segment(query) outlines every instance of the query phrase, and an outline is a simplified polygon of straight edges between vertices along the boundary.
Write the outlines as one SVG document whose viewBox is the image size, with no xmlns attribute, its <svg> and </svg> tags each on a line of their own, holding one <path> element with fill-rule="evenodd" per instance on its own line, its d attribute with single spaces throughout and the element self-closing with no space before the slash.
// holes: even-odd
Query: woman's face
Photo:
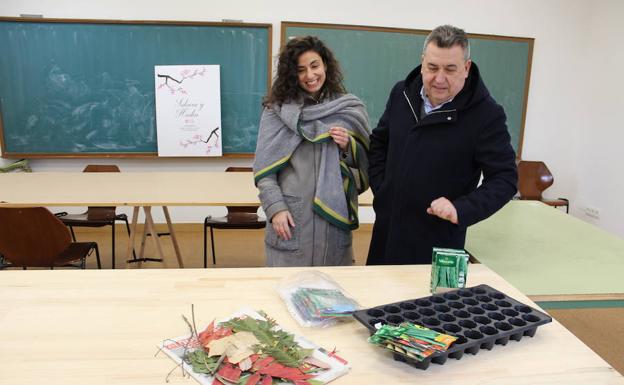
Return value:
<svg viewBox="0 0 624 385">
<path fill-rule="evenodd" d="M 318 53 L 312 50 L 303 53 L 299 56 L 297 65 L 298 77 L 298 84 L 305 92 L 312 96 L 317 96 L 320 91 L 321 90 L 326 78 L 326 68 L 322 59 Z"/>
</svg>

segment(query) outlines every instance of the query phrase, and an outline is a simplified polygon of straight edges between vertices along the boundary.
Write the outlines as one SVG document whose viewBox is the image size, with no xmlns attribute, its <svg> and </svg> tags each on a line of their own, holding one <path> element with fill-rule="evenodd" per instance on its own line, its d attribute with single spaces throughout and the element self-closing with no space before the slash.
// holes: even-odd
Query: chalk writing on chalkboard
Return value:
<svg viewBox="0 0 624 385">
<path fill-rule="evenodd" d="M 258 127 L 262 109 L 261 101 L 267 91 L 271 72 L 271 24 L 146 21 L 43 19 L 28 19 L 0 17 L 0 98 L 0 142 L 3 157 L 74 157 L 78 156 L 151 157 L 158 153 L 157 145 L 154 67 L 162 65 L 221 65 L 221 123 L 218 131 L 224 154 L 252 154 L 255 149 Z M 169 78 L 166 86 L 186 88 L 187 79 L 180 84 Z M 202 135 L 203 141 L 217 125 L 210 125 Z M 181 82 L 181 77 L 171 76 Z"/>
</svg>

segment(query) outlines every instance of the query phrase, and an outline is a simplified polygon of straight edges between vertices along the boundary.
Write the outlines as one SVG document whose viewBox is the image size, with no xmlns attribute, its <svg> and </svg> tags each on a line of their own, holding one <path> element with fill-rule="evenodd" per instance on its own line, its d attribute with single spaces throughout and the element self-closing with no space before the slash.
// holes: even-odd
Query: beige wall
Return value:
<svg viewBox="0 0 624 385">
<path fill-rule="evenodd" d="M 531 81 L 524 139 L 523 158 L 531 160 L 544 159 L 555 176 L 555 184 L 546 193 L 547 197 L 568 197 L 572 203 L 572 214 L 584 220 L 591 220 L 584 213 L 584 207 L 591 206 L 600 210 L 601 219 L 592 222 L 624 238 L 624 206 L 618 199 L 624 195 L 624 185 L 621 178 L 623 163 L 618 154 L 624 135 L 618 116 L 624 105 L 620 93 L 623 83 L 620 69 L 622 60 L 621 37 L 624 33 L 620 19 L 624 13 L 624 3 L 618 0 L 585 1 L 581 0 L 450 0 L 442 3 L 414 0 L 395 0 L 390 3 L 370 0 L 318 1 L 306 3 L 298 3 L 284 0 L 250 1 L 237 0 L 223 1 L 182 0 L 174 2 L 142 0 L 127 1 L 3 0 L 0 4 L 0 16 L 17 16 L 22 13 L 41 14 L 47 17 L 74 18 L 193 20 L 218 21 L 222 19 L 241 19 L 247 22 L 273 23 L 273 53 L 278 50 L 281 20 L 368 25 L 428 29 L 446 23 L 458 25 L 470 32 L 535 38 Z M 163 170 L 222 170 L 229 164 L 246 165 L 251 163 L 251 159 L 227 160 L 211 160 L 157 159 L 153 160 L 121 160 L 117 162 L 125 171 L 158 169 Z M 36 160 L 31 163 L 35 171 L 78 171 L 95 160 Z M 223 211 L 207 208 L 202 213 L 194 209 L 180 208 L 172 211 L 175 222 L 200 222 L 207 213 L 219 214 Z M 368 211 L 363 213 L 364 221 L 373 221 L 373 215 Z"/>
</svg>

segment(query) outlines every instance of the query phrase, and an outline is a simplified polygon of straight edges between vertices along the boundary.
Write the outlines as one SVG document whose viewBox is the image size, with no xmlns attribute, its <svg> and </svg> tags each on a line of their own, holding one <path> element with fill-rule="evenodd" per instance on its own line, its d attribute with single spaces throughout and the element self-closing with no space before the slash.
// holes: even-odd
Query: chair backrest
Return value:
<svg viewBox="0 0 624 385">
<path fill-rule="evenodd" d="M 542 192 L 552 185 L 554 182 L 554 177 L 543 161 L 527 161 L 521 160 L 518 164 L 518 190 L 520 195 L 520 199 L 527 200 L 542 200 Z"/>
<path fill-rule="evenodd" d="M 54 266 L 54 262 L 57 256 L 71 244 L 71 236 L 68 228 L 52 213 L 47 209 L 42 207 L 12 208 L 0 207 L 0 253 L 15 266 L 38 267 L 49 267 Z"/>
<path fill-rule="evenodd" d="M 114 217 L 116 214 L 116 207 L 97 207 L 89 206 L 87 210 L 87 217 L 88 219 L 92 218 L 97 219 L 105 217 Z M 119 166 L 115 165 L 88 165 L 84 168 L 83 172 L 120 172 Z"/>
<path fill-rule="evenodd" d="M 115 165 L 88 165 L 84 168 L 83 172 L 120 172 L 119 166 Z"/>
<path fill-rule="evenodd" d="M 258 209 L 259 205 L 254 206 L 226 206 L 227 210 L 228 210 L 228 214 L 233 213 L 247 213 L 256 214 Z M 226 168 L 225 172 L 251 172 L 253 171 L 251 167 L 232 167 L 234 166 Z"/>
</svg>

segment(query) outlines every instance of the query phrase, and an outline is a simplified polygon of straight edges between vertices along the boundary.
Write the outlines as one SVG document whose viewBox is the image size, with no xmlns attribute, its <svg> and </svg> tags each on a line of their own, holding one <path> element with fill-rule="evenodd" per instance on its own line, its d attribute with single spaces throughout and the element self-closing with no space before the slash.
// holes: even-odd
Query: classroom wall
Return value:
<svg viewBox="0 0 624 385">
<path fill-rule="evenodd" d="M 579 180 L 577 197 L 578 207 L 594 207 L 600 211 L 600 220 L 589 217 L 582 212 L 575 213 L 588 221 L 624 237 L 624 204 L 621 199 L 624 195 L 624 160 L 621 154 L 624 143 L 624 126 L 619 116 L 624 108 L 624 78 L 621 74 L 624 57 L 622 50 L 622 39 L 624 35 L 624 25 L 621 20 L 624 15 L 624 2 L 615 0 L 608 2 L 611 6 L 596 8 L 590 19 L 591 25 L 590 37 L 592 44 L 583 60 L 587 74 L 584 80 L 590 87 L 584 99 L 593 101 L 585 106 L 584 123 L 580 131 L 577 146 L 577 176 Z"/>
<path fill-rule="evenodd" d="M 449 0 L 442 4 L 416 0 L 396 0 L 390 3 L 370 0 L 318 1 L 306 3 L 281 0 L 257 1 L 232 0 L 225 2 L 211 2 L 195 0 L 181 0 L 174 2 L 139 0 L 129 1 L 3 0 L 0 4 L 0 16 L 15 16 L 24 13 L 60 18 L 146 19 L 219 21 L 223 19 L 232 19 L 273 24 L 273 53 L 277 54 L 280 37 L 280 21 L 291 21 L 353 24 L 425 29 L 448 23 L 463 27 L 467 32 L 535 38 L 532 72 L 523 147 L 523 158 L 529 160 L 544 160 L 555 176 L 555 184 L 545 193 L 547 197 L 568 197 L 572 204 L 571 214 L 624 237 L 623 206 L 617 198 L 624 195 L 624 186 L 620 177 L 623 162 L 618 157 L 617 150 L 624 136 L 615 113 L 623 108 L 617 85 L 623 82 L 619 69 L 624 54 L 618 48 L 623 31 L 620 18 L 624 13 L 624 4 L 617 0 L 506 0 Z M 228 165 L 250 165 L 252 159 L 215 159 L 199 160 L 171 159 L 136 160 L 115 160 L 124 171 L 147 170 L 221 170 Z M 34 171 L 80 171 L 86 163 L 106 163 L 106 160 L 77 159 L 60 160 L 32 160 Z M 200 214 L 196 209 L 176 208 L 172 213 L 175 221 L 184 222 L 200 221 L 206 213 L 219 214 L 219 210 L 208 208 Z M 584 214 L 586 205 L 600 210 L 600 219 L 592 219 Z M 372 213 L 364 212 L 364 220 L 372 220 Z"/>
</svg>

